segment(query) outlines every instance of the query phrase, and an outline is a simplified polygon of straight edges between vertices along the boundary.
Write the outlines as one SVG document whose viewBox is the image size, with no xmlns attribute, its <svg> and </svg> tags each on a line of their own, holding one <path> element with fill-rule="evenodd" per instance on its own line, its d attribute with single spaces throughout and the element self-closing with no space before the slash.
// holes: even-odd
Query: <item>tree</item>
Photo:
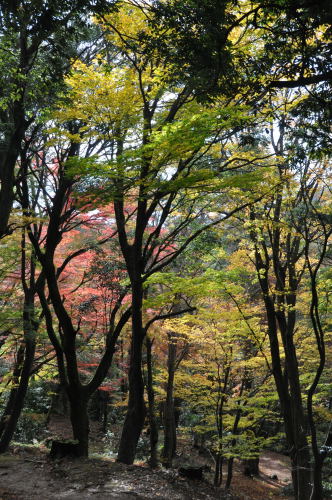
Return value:
<svg viewBox="0 0 332 500">
<path fill-rule="evenodd" d="M 331 56 L 331 48 L 329 42 L 331 31 L 331 14 L 330 3 L 326 0 L 322 0 L 319 5 L 308 0 L 288 0 L 284 2 L 276 2 L 270 6 L 262 2 L 258 2 L 257 14 L 253 20 L 253 28 L 261 32 L 265 50 L 262 58 L 257 60 L 260 73 L 264 67 L 268 74 L 273 70 L 269 84 L 271 88 L 293 88 L 321 83 L 330 86 L 332 79 Z"/>
<path fill-rule="evenodd" d="M 87 177 L 105 178 L 103 189 L 113 200 L 119 243 L 126 265 L 131 286 L 132 304 L 132 343 L 130 351 L 129 390 L 128 411 L 120 444 L 118 459 L 127 463 L 133 462 L 137 442 L 144 422 L 145 410 L 143 395 L 144 387 L 141 370 L 142 348 L 146 329 L 142 322 L 143 284 L 149 276 L 169 265 L 204 228 L 215 224 L 231 215 L 221 210 L 220 220 L 206 220 L 202 215 L 206 201 L 197 209 L 194 197 L 203 189 L 207 197 L 210 191 L 217 192 L 218 170 L 214 161 L 213 145 L 220 141 L 223 133 L 228 137 L 232 129 L 241 127 L 249 118 L 238 107 L 221 100 L 218 107 L 205 107 L 195 100 L 195 90 L 190 82 L 179 82 L 172 74 L 172 65 L 168 65 L 167 57 L 151 50 L 149 45 L 145 51 L 144 36 L 150 37 L 149 10 L 135 5 L 124 6 L 116 15 L 104 16 L 100 19 L 108 41 L 117 49 L 120 69 L 104 64 L 100 57 L 94 67 L 78 66 L 78 73 L 72 76 L 70 82 L 73 88 L 73 104 L 68 116 L 91 121 L 95 127 L 89 133 L 100 138 L 101 132 L 111 139 L 108 161 L 96 163 L 95 174 L 91 168 L 86 170 Z M 104 91 L 99 104 L 91 101 L 92 88 L 100 93 L 102 79 Z M 243 157 L 240 161 L 244 166 L 253 161 Z M 185 230 L 193 226 L 192 233 L 187 236 Z M 199 221 L 201 215 L 204 222 L 201 226 L 194 224 Z M 135 27 L 131 20 L 134 11 L 136 16 Z M 163 235 L 162 230 L 166 225 L 168 220 L 168 229 Z"/>
<path fill-rule="evenodd" d="M 35 257 L 33 253 L 27 257 L 26 244 L 26 233 L 23 228 L 22 235 L 21 279 L 24 295 L 22 317 L 23 331 L 23 337 L 19 352 L 18 362 L 14 371 L 14 378 L 16 378 L 17 386 L 12 389 L 7 404 L 2 420 L 4 424 L 1 435 L 0 444 L 0 453 L 7 451 L 8 446 L 16 428 L 17 422 L 22 410 L 27 389 L 33 365 L 36 345 L 36 333 L 39 326 L 35 311 L 36 277 Z"/>
<path fill-rule="evenodd" d="M 89 428 L 87 406 L 91 396 L 105 378 L 110 366 L 118 337 L 123 327 L 130 318 L 130 307 L 122 306 L 122 302 L 127 292 L 126 287 L 114 287 L 114 296 L 110 305 L 109 320 L 100 358 L 90 380 L 86 381 L 80 372 L 79 347 L 78 337 L 83 319 L 83 314 L 72 314 L 71 308 L 72 300 L 64 301 L 69 292 L 61 281 L 67 268 L 73 259 L 85 254 L 114 237 L 112 227 L 108 226 L 108 234 L 96 241 L 82 240 L 82 245 L 61 256 L 61 242 L 68 232 L 94 220 L 93 216 L 85 216 L 76 206 L 72 188 L 76 181 L 67 175 L 67 162 L 78 154 L 78 146 L 73 141 L 59 138 L 59 142 L 55 139 L 42 144 L 45 149 L 41 150 L 37 141 L 38 153 L 32 152 L 23 160 L 22 169 L 26 174 L 22 181 L 21 200 L 25 215 L 34 221 L 27 221 L 27 230 L 35 254 L 41 266 L 41 270 L 36 288 L 45 319 L 48 334 L 56 354 L 60 381 L 67 393 L 70 405 L 71 419 L 74 437 L 77 441 L 76 455 L 85 457 L 88 453 L 88 442 Z M 80 286 L 71 282 L 75 289 L 80 293 Z M 80 242 L 76 236 L 76 244 Z M 98 236 L 98 230 L 94 236 Z"/>
<path fill-rule="evenodd" d="M 0 117 L 1 139 L 0 164 L 0 238 L 11 230 L 12 225 L 8 223 L 15 195 L 15 185 L 20 177 L 15 170 L 23 146 L 22 142 L 27 131 L 38 123 L 42 114 L 54 104 L 60 92 L 64 92 L 63 77 L 69 70 L 71 58 L 77 57 L 77 50 L 84 52 L 84 48 L 78 49 L 87 34 L 86 19 L 90 13 L 100 12 L 111 6 L 109 1 L 53 1 L 41 2 L 37 0 L 28 3 L 16 1 L 2 1 L 0 11 L 1 91 L 0 96 L 1 108 Z"/>
<path fill-rule="evenodd" d="M 287 106 L 290 102 L 284 101 L 279 118 L 279 137 L 275 139 L 275 131 L 271 129 L 272 143 L 279 160 L 276 173 L 280 181 L 273 196 L 263 205 L 251 208 L 249 228 L 252 245 L 252 259 L 255 266 L 265 308 L 272 362 L 272 368 L 280 403 L 293 468 L 292 472 L 295 495 L 297 499 L 321 498 L 321 491 L 316 485 L 311 493 L 309 470 L 310 470 L 310 456 L 306 425 L 307 414 L 304 401 L 306 397 L 310 408 L 313 393 L 317 387 L 314 381 L 307 395 L 301 383 L 301 372 L 303 368 L 298 352 L 297 326 L 298 322 L 298 310 L 297 301 L 307 272 L 311 283 L 312 304 L 310 309 L 312 318 L 313 332 L 317 339 L 317 350 L 321 352 L 321 336 L 318 332 L 319 316 L 316 303 L 315 278 L 323 261 L 331 229 L 311 215 L 311 210 L 323 203 L 325 187 L 324 176 L 329 174 L 322 165 L 322 171 L 310 162 L 310 157 L 302 156 L 301 146 L 292 149 L 292 133 L 287 121 Z M 311 419 L 311 437 L 315 443 L 314 423 Z M 321 360 L 318 364 L 318 374 L 322 371 Z M 316 253 L 314 265 L 312 261 L 312 252 Z M 324 209 L 329 211 L 329 201 Z M 313 378 L 318 382 L 319 375 Z"/>
<path fill-rule="evenodd" d="M 162 452 L 162 460 L 166 467 L 171 467 L 173 458 L 175 457 L 177 444 L 176 427 L 175 405 L 174 388 L 175 375 L 181 362 L 186 356 L 188 354 L 190 345 L 186 337 L 170 329 L 167 332 L 167 342 L 168 346 L 167 361 L 167 378 L 165 390 L 166 394 L 163 411 L 164 440 L 164 444 Z"/>
<path fill-rule="evenodd" d="M 176 373 L 175 392 L 182 400 L 182 405 L 192 421 L 191 426 L 195 433 L 203 437 L 205 451 L 209 451 L 215 462 L 215 472 L 214 481 L 216 486 L 221 486 L 223 463 L 228 458 L 226 488 L 230 488 L 234 458 L 250 459 L 259 456 L 260 448 L 267 441 L 263 436 L 259 436 L 258 429 L 268 417 L 272 398 L 271 393 L 261 386 L 270 378 L 269 357 L 266 352 L 266 335 L 261 323 L 261 310 L 247 294 L 241 283 L 244 277 L 248 280 L 249 274 L 235 266 L 231 269 L 213 270 L 191 280 L 191 285 L 186 284 L 185 288 L 195 293 L 197 312 L 191 316 L 187 315 L 180 318 L 166 321 L 166 328 L 177 333 L 180 338 L 185 338 L 185 345 L 190 345 L 189 356 L 185 357 Z"/>
</svg>

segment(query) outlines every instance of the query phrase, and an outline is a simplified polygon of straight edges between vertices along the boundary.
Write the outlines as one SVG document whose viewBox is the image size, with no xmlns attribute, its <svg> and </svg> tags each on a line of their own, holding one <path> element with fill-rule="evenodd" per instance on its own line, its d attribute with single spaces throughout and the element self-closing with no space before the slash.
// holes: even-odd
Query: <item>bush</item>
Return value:
<svg viewBox="0 0 332 500">
<path fill-rule="evenodd" d="M 281 491 L 281 494 L 287 496 L 293 496 L 294 494 L 293 486 L 292 483 L 289 483 L 283 487 Z"/>
<path fill-rule="evenodd" d="M 136 459 L 143 460 L 147 460 L 149 456 L 150 450 L 150 440 L 149 436 L 143 435 L 139 438 L 139 439 L 136 450 Z"/>
<path fill-rule="evenodd" d="M 41 441 L 44 437 L 43 434 L 46 428 L 46 421 L 45 414 L 36 413 L 27 411 L 25 411 L 21 414 L 14 436 L 14 440 L 19 442 L 26 443 L 33 443 L 37 441 Z"/>
<path fill-rule="evenodd" d="M 324 498 L 332 498 L 332 483 L 330 482 L 323 482 L 323 492 Z"/>
<path fill-rule="evenodd" d="M 50 403 L 49 385 L 45 383 L 32 383 L 27 392 L 24 404 L 24 409 L 19 419 L 14 436 L 14 440 L 24 443 L 33 443 L 37 441 L 41 441 L 44 437 L 43 435 L 46 428 L 46 418 Z"/>
</svg>

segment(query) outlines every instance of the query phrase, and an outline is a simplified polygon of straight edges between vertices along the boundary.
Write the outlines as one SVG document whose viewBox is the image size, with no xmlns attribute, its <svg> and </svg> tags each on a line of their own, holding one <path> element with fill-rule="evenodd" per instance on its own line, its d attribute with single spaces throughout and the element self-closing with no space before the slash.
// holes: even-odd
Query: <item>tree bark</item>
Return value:
<svg viewBox="0 0 332 500">
<path fill-rule="evenodd" d="M 219 452 L 217 452 L 215 458 L 215 463 L 214 482 L 214 486 L 218 487 L 221 486 L 222 482 L 223 459 L 223 457 L 221 453 Z"/>
<path fill-rule="evenodd" d="M 20 99 L 12 104 L 13 116 L 8 116 L 9 122 L 13 121 L 13 127 L 9 135 L 5 138 L 6 146 L 6 150 L 1 152 L 0 157 L 0 238 L 7 234 L 9 218 L 11 213 L 14 197 L 15 168 L 21 149 L 21 145 L 28 123 L 25 118 L 24 102 L 23 97 L 24 88 L 18 82 L 19 91 L 21 94 Z M 28 61 L 26 51 L 21 47 L 20 69 L 24 72 Z"/>
<path fill-rule="evenodd" d="M 7 409 L 7 413 L 5 417 L 4 426 L 0 441 L 0 453 L 4 453 L 7 450 L 14 433 L 16 429 L 17 423 L 22 411 L 34 360 L 36 341 L 36 325 L 34 321 L 34 290 L 28 289 L 25 293 L 25 301 L 23 314 L 24 336 L 24 361 L 19 376 L 19 382 L 18 387 L 14 389 L 10 396 L 10 400 Z"/>
<path fill-rule="evenodd" d="M 148 409 L 150 432 L 150 456 L 149 463 L 151 467 L 157 467 L 158 465 L 157 447 L 158 441 L 158 429 L 155 410 L 155 394 L 153 384 L 153 372 L 152 355 L 152 351 L 153 339 L 152 342 L 148 336 L 146 339 L 147 365 L 147 383 L 148 405 Z"/>
<path fill-rule="evenodd" d="M 171 335 L 169 335 L 167 368 L 168 366 L 168 375 L 166 387 L 166 399 L 164 407 L 164 443 L 162 455 L 165 466 L 170 468 L 172 465 L 172 461 L 176 452 L 176 427 L 175 420 L 174 397 L 174 382 L 177 348 L 176 339 Z"/>
<path fill-rule="evenodd" d="M 70 406 L 70 417 L 74 438 L 77 442 L 77 456 L 82 457 L 88 457 L 89 441 L 89 420 L 87 408 L 88 406 L 88 399 L 86 391 L 82 388 L 74 387 L 69 386 L 67 390 Z"/>
<path fill-rule="evenodd" d="M 231 368 L 229 364 L 223 368 L 224 374 L 224 381 L 221 387 L 221 380 L 219 383 L 219 396 L 220 398 L 217 404 L 216 419 L 216 423 L 218 435 L 218 448 L 216 454 L 215 460 L 215 464 L 214 485 L 219 487 L 222 483 L 223 455 L 222 456 L 223 444 L 223 433 L 224 429 L 223 420 L 224 415 L 223 410 L 226 399 L 226 394 Z"/>
<path fill-rule="evenodd" d="M 21 280 L 24 293 L 23 314 L 22 313 L 23 325 L 23 341 L 19 350 L 19 354 L 16 367 L 14 371 L 14 379 L 19 380 L 17 388 L 12 389 L 6 409 L 6 413 L 1 423 L 2 430 L 0 442 L 0 453 L 6 452 L 16 429 L 17 423 L 22 411 L 32 370 L 34 360 L 36 344 L 36 333 L 39 325 L 35 318 L 35 311 L 34 300 L 36 291 L 35 286 L 35 257 L 33 253 L 30 258 L 30 271 L 29 282 L 26 278 L 26 267 L 27 261 L 26 250 L 25 229 L 22 230 L 21 251 Z"/>
<path fill-rule="evenodd" d="M 4 410 L 0 422 L 0 438 L 3 433 L 6 426 L 6 421 L 7 423 L 9 417 L 13 411 L 15 402 L 16 394 L 18 389 L 20 374 L 21 376 L 23 366 L 25 353 L 25 344 L 22 342 L 19 347 L 17 352 L 15 365 L 14 366 L 12 376 L 12 382 L 14 386 L 11 390 Z"/>
<path fill-rule="evenodd" d="M 133 337 L 131 347 L 130 365 L 128 381 L 129 391 L 129 397 L 127 411 L 121 436 L 117 459 L 120 462 L 127 464 L 132 464 L 135 458 L 137 444 L 141 434 L 145 420 L 146 410 L 144 400 L 144 385 L 141 366 L 142 358 L 142 349 L 143 339 Z"/>
<path fill-rule="evenodd" d="M 117 459 L 120 462 L 127 464 L 132 464 L 135 458 L 137 444 L 143 428 L 146 414 L 146 409 L 144 399 L 144 383 L 142 369 L 142 354 L 144 335 L 145 334 L 142 323 L 142 309 L 143 291 L 141 283 L 139 282 L 132 286 L 132 336 L 130 358 L 130 364 L 128 377 L 129 395 L 128 406 L 120 441 Z"/>
<path fill-rule="evenodd" d="M 323 498 L 323 494 L 322 475 L 323 461 L 319 461 L 319 462 L 316 461 L 314 465 L 313 474 L 313 485 L 310 497 L 310 500 L 322 500 Z"/>
<path fill-rule="evenodd" d="M 17 423 L 22 411 L 27 390 L 34 358 L 35 350 L 35 338 L 32 334 L 31 338 L 25 340 L 25 354 L 23 367 L 18 388 L 16 389 L 15 397 L 11 411 L 7 418 L 4 430 L 1 436 L 0 445 L 0 453 L 6 452 L 16 429 Z"/>
</svg>

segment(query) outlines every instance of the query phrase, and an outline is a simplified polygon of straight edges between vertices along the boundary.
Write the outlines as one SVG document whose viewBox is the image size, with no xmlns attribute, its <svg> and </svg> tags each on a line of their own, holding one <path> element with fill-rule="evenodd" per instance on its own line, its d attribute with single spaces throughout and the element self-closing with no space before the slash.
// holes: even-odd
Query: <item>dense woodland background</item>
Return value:
<svg viewBox="0 0 332 500">
<path fill-rule="evenodd" d="M 105 436 L 103 452 L 131 465 L 136 457 L 171 468 L 177 453 L 177 438 L 197 448 L 212 460 L 214 486 L 230 489 L 234 462 L 241 461 L 247 474 L 257 475 L 259 458 L 264 450 L 277 450 L 290 456 L 293 494 L 297 500 L 322 499 L 332 487 L 331 468 L 332 431 L 331 244 L 332 225 L 331 150 L 332 9 L 329 1 L 294 0 L 256 1 L 235 0 L 21 1 L 1 1 L 0 12 L 0 357 L 0 453 L 6 453 L 11 441 L 38 444 L 48 438 L 47 425 L 54 415 L 69 415 L 74 439 L 69 443 L 54 439 L 51 454 L 87 457 L 89 449 L 89 420 L 98 421 Z"/>
</svg>

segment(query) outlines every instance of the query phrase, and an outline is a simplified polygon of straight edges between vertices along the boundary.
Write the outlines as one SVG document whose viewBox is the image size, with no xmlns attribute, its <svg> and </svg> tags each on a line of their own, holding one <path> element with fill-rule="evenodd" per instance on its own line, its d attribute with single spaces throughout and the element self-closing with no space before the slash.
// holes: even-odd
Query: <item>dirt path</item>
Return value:
<svg viewBox="0 0 332 500">
<path fill-rule="evenodd" d="M 281 495 L 281 489 L 287 484 L 291 483 L 290 461 L 288 457 L 271 451 L 265 451 L 261 456 L 259 466 L 260 475 L 256 478 L 249 478 L 243 475 L 239 466 L 235 466 L 236 471 L 234 475 L 233 485 L 231 491 L 238 496 L 239 500 L 266 500 L 270 499 L 281 500 L 292 500 L 292 497 Z"/>
<path fill-rule="evenodd" d="M 268 478 L 275 476 L 277 476 L 279 483 L 286 484 L 291 483 L 291 463 L 289 457 L 270 451 L 265 451 L 260 460 L 260 471 L 262 476 Z"/>
</svg>

